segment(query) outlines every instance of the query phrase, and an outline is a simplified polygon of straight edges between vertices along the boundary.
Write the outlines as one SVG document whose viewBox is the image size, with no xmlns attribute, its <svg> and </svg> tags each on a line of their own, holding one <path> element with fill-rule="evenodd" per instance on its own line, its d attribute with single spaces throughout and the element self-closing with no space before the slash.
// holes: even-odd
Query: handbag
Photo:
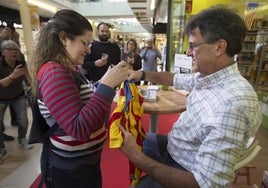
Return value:
<svg viewBox="0 0 268 188">
<path fill-rule="evenodd" d="M 51 127 L 48 125 L 46 121 L 41 114 L 39 109 L 37 99 L 34 99 L 32 98 L 31 106 L 32 110 L 32 115 L 33 121 L 32 119 L 32 124 L 29 135 L 28 142 L 30 144 L 39 143 L 43 143 L 45 138 L 49 138 L 50 135 L 58 128 L 58 124 L 56 123 Z"/>
<path fill-rule="evenodd" d="M 40 110 L 38 104 L 38 98 L 35 98 L 31 97 L 31 102 L 30 102 L 32 110 L 32 117 L 33 119 L 32 124 L 29 135 L 28 142 L 29 144 L 40 143 L 44 143 L 44 140 L 49 138 L 57 129 L 59 126 L 56 122 L 50 127 L 47 123 L 43 116 L 41 115 Z M 84 79 L 86 79 L 81 73 L 71 72 L 72 76 L 74 77 L 78 88 L 80 89 L 81 88 L 79 86 L 82 81 L 83 83 L 88 82 Z M 39 96 L 39 95 L 37 91 L 37 96 Z"/>
</svg>

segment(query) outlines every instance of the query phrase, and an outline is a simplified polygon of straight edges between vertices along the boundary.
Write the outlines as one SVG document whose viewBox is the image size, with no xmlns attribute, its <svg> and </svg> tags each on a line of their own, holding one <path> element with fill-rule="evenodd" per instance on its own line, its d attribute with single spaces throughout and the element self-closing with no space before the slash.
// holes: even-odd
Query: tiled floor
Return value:
<svg viewBox="0 0 268 188">
<path fill-rule="evenodd" d="M 17 140 L 10 142 L 5 142 L 7 150 L 9 154 L 8 158 L 0 165 L 0 187 L 11 188 L 28 188 L 40 172 L 39 165 L 39 161 L 41 148 L 41 144 L 35 144 L 33 150 L 25 150 L 19 146 L 18 146 Z M 257 134 L 257 139 L 260 139 L 260 144 L 262 148 L 260 152 L 256 158 L 251 162 L 256 168 L 251 170 L 251 178 L 252 184 L 256 184 L 260 188 L 263 172 L 264 170 L 268 170 L 268 130 L 261 127 L 260 128 Z M 6 126 L 6 133 L 11 134 L 9 135 L 17 136 L 17 127 L 10 126 L 10 120 L 9 113 L 6 113 L 4 122 Z M 245 185 L 246 181 L 244 177 L 239 177 L 237 185 L 232 186 L 238 188 L 244 188 L 253 187 Z M 28 111 L 29 121 L 30 119 L 29 126 L 31 123 L 31 112 L 29 108 Z"/>
<path fill-rule="evenodd" d="M 33 181 L 40 172 L 39 167 L 39 152 L 41 149 L 41 144 L 35 144 L 32 150 L 26 150 L 19 146 L 17 138 L 18 133 L 17 132 L 18 128 L 15 126 L 10 126 L 10 120 L 9 111 L 7 111 L 5 115 L 4 121 L 5 127 L 5 133 L 6 133 L 15 137 L 15 140 L 11 142 L 5 142 L 6 149 L 9 155 L 5 160 L 0 166 L 0 187 L 11 188 L 27 188 Z M 32 120 L 30 107 L 28 109 L 29 125 L 31 125 L 31 120 Z"/>
</svg>

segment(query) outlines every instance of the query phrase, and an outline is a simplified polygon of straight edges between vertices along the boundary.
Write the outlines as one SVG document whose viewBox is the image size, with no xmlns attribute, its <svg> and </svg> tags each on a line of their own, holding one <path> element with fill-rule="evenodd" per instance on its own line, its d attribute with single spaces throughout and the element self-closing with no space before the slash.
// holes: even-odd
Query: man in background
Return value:
<svg viewBox="0 0 268 188">
<path fill-rule="evenodd" d="M 106 72 L 110 65 L 114 65 L 118 64 L 121 60 L 121 53 L 120 49 L 118 45 L 109 41 L 110 37 L 110 24 L 102 22 L 97 26 L 97 29 L 99 41 L 94 41 L 91 45 L 91 54 L 87 55 L 85 58 L 84 63 L 82 67 L 85 71 L 85 75 L 87 79 L 93 82 L 95 82 L 99 80 Z"/>
<path fill-rule="evenodd" d="M 152 71 L 157 72 L 157 66 L 158 68 L 157 59 L 158 57 L 161 61 L 162 56 L 159 50 L 155 47 L 152 39 L 148 39 L 146 43 L 146 47 L 142 49 L 140 55 L 143 60 L 142 69 L 144 71 Z M 144 81 L 144 85 L 146 85 L 149 83 L 146 81 Z"/>
</svg>

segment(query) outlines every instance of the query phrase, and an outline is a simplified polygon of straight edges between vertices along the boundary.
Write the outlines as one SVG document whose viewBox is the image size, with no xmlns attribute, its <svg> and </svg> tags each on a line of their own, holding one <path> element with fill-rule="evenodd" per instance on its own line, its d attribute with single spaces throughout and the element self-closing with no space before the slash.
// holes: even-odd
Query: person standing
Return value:
<svg viewBox="0 0 268 188">
<path fill-rule="evenodd" d="M 145 71 L 153 71 L 157 72 L 157 66 L 158 68 L 157 59 L 158 57 L 161 61 L 162 56 L 159 50 L 154 46 L 153 41 L 152 39 L 148 39 L 146 42 L 146 45 L 142 50 L 140 54 L 141 58 L 143 59 L 142 70 Z M 146 81 L 144 81 L 144 85 L 146 85 L 149 83 Z"/>
<path fill-rule="evenodd" d="M 102 178 L 100 165 L 101 161 L 101 155 L 106 137 L 105 119 L 109 114 L 115 93 L 115 88 L 128 78 L 129 73 L 126 62 L 122 62 L 108 69 L 95 87 L 83 75 L 79 70 L 78 66 L 83 64 L 86 54 L 90 53 L 90 46 L 93 30 L 91 25 L 87 19 L 75 11 L 67 9 L 61 9 L 40 29 L 39 37 L 29 62 L 31 63 L 32 69 L 32 92 L 34 100 L 38 102 L 40 113 L 52 130 L 56 128 L 49 137 L 44 139 L 41 157 L 41 170 L 42 176 L 47 188 L 56 188 L 87 187 L 102 188 Z"/>
<path fill-rule="evenodd" d="M 26 137 L 28 127 L 28 123 L 27 108 L 26 101 L 24 93 L 23 83 L 25 80 L 30 81 L 30 76 L 27 68 L 23 62 L 19 61 L 20 53 L 20 49 L 17 43 L 11 40 L 6 40 L 1 42 L 1 50 L 2 56 L 0 60 L 0 80 L 4 79 L 0 85 L 1 92 L 0 93 L 0 149 L 0 155 L 5 151 L 5 147 L 3 141 L 4 140 L 3 133 L 3 120 L 5 112 L 8 106 L 11 106 L 14 110 L 16 118 L 18 125 L 18 143 L 24 147 L 24 149 L 30 149 L 34 146 L 28 144 Z"/>
<path fill-rule="evenodd" d="M 19 38 L 19 33 L 17 32 L 16 31 L 13 25 L 13 23 L 9 23 L 7 26 L 1 25 L 0 28 L 0 43 L 5 40 L 12 40 L 18 44 L 20 47 Z M 18 124 L 16 120 L 16 116 L 14 110 L 11 106 L 9 106 L 9 110 L 11 119 L 11 126 L 17 126 Z M 7 141 L 12 141 L 16 139 L 12 136 L 5 133 L 3 133 L 4 135 L 4 140 Z M 19 59 L 23 60 L 24 58 L 22 52 L 21 54 L 21 58 Z M 5 130 L 5 126 L 3 122 L 3 131 Z M 0 51 L 0 57 L 2 56 Z"/>
<path fill-rule="evenodd" d="M 140 70 L 142 67 L 141 57 L 140 56 L 138 52 L 137 53 L 138 48 L 137 43 L 135 39 L 129 39 L 126 44 L 126 48 L 123 54 L 122 55 L 122 60 L 126 61 L 130 70 Z M 134 84 L 139 85 L 140 85 L 140 81 L 139 81 Z"/>
<path fill-rule="evenodd" d="M 252 86 L 239 72 L 237 63 L 233 62 L 234 56 L 242 51 L 242 44 L 247 33 L 247 29 L 244 21 L 237 11 L 225 6 L 213 6 L 200 12 L 194 16 L 188 21 L 185 29 L 185 33 L 189 39 L 189 46 L 185 55 L 192 57 L 194 64 L 194 74 L 176 74 L 169 72 L 147 72 L 138 71 L 134 72 L 130 75 L 129 80 L 138 80 L 142 79 L 160 84 L 172 86 L 176 89 L 184 89 L 191 93 L 187 96 L 186 109 L 174 124 L 167 136 L 150 133 L 143 142 L 143 153 L 138 150 L 134 137 L 120 126 L 124 139 L 121 150 L 137 168 L 143 170 L 146 174 L 137 185 L 136 188 L 191 187 L 211 188 L 218 187 L 229 187 L 235 178 L 235 174 L 234 167 L 242 156 L 255 137 L 262 120 L 262 113 L 259 101 L 256 92 Z"/>
<path fill-rule="evenodd" d="M 121 52 L 119 46 L 115 43 L 113 43 L 109 41 L 110 37 L 110 24 L 102 22 L 100 23 L 99 23 L 97 27 L 98 37 L 99 41 L 93 41 L 91 45 L 91 54 L 87 55 L 81 68 L 85 69 L 86 74 L 84 75 L 88 78 L 87 79 L 93 82 L 100 80 L 102 76 L 106 73 L 107 69 L 112 65 L 116 65 L 121 59 Z"/>
</svg>

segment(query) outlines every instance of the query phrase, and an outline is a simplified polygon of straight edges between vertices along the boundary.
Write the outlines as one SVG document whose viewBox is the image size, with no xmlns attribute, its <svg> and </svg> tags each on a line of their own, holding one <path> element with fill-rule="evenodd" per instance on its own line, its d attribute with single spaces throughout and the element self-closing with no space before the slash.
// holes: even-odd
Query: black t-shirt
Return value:
<svg viewBox="0 0 268 188">
<path fill-rule="evenodd" d="M 115 65 L 119 63 L 121 59 L 121 52 L 119 47 L 117 44 L 109 42 L 105 43 L 104 42 L 94 41 L 91 46 L 91 54 L 87 55 L 85 58 L 83 66 L 82 66 L 87 72 L 86 76 L 88 80 L 95 82 L 101 79 L 102 77 L 106 72 L 108 68 L 111 64 Z M 102 54 L 103 53 L 109 54 L 108 55 L 108 63 L 105 65 L 101 67 L 96 67 L 95 65 L 95 61 L 101 58 Z"/>
<path fill-rule="evenodd" d="M 0 84 L 0 91 L 1 89 L 0 96 L 0 100 L 12 100 L 24 95 L 24 91 L 22 83 L 24 78 L 22 75 L 21 77 L 14 79 L 10 85 L 6 87 L 2 87 Z M 15 68 L 15 67 L 21 62 L 17 61 L 15 66 L 12 68 L 8 66 L 3 57 L 1 57 L 0 60 L 0 79 L 6 78 L 8 76 L 13 72 Z"/>
</svg>

